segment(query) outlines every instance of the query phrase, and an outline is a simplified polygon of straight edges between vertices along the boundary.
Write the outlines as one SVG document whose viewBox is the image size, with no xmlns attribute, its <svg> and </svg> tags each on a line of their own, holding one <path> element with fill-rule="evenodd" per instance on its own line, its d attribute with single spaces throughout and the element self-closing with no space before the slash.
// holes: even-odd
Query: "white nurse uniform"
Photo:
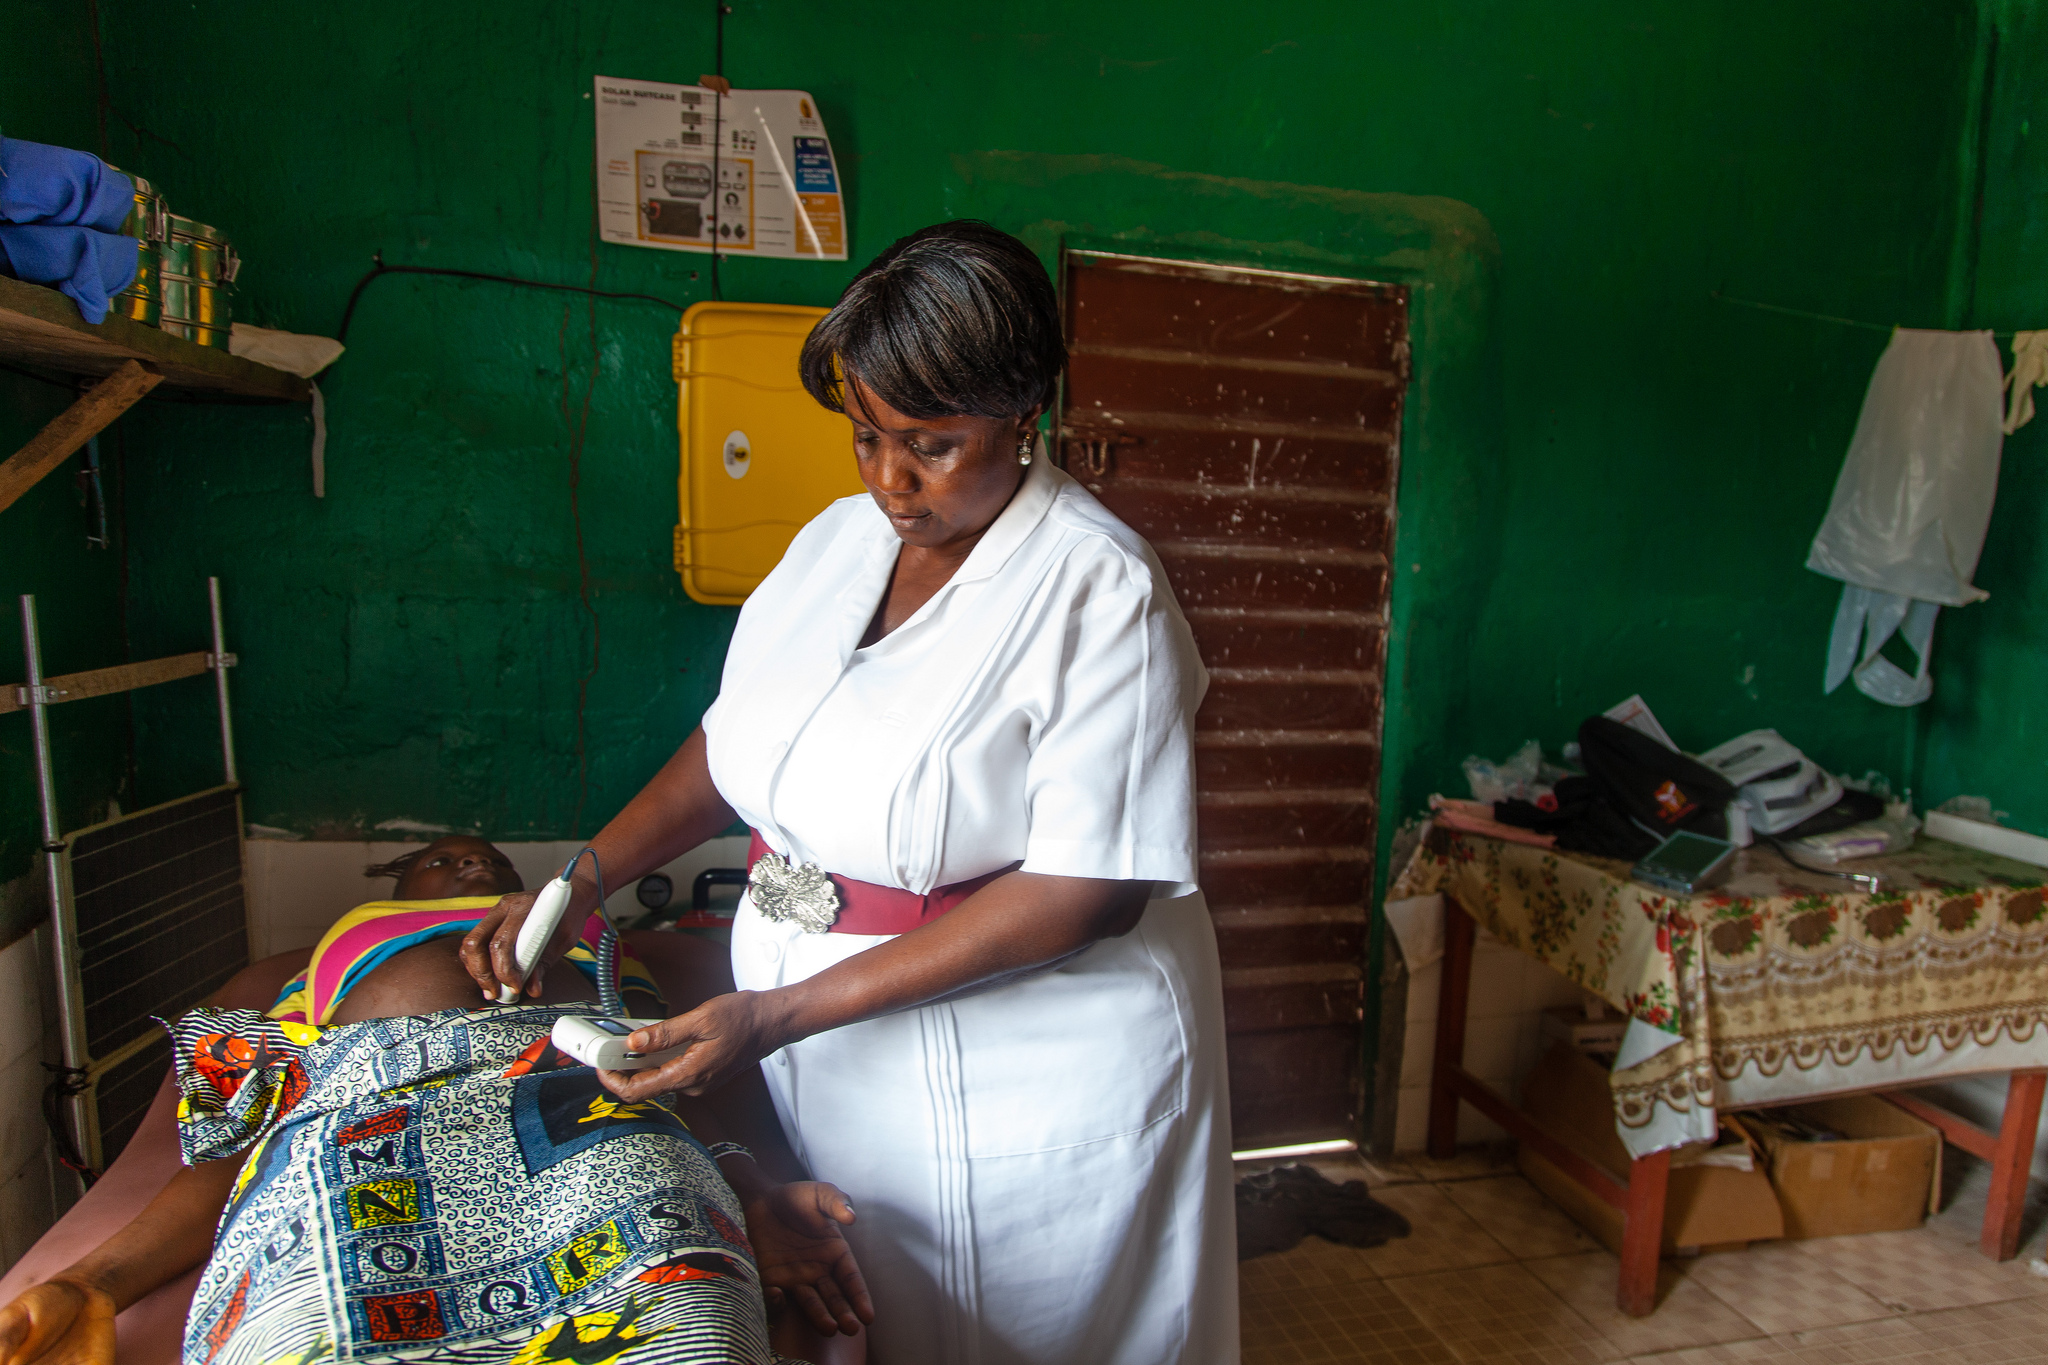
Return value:
<svg viewBox="0 0 2048 1365">
<path fill-rule="evenodd" d="M 859 1214 L 849 1234 L 874 1293 L 876 1355 L 909 1365 L 1230 1365 L 1238 1359 L 1236 1271 L 1220 980 L 1213 929 L 1197 881 L 1191 721 L 1207 684 L 1192 639 L 1151 549 L 1068 476 L 1041 459 L 949 584 L 885 639 L 859 649 L 901 544 L 868 497 L 843 499 L 807 526 L 742 611 L 707 729 L 710 773 L 721 794 L 776 852 L 850 878 L 924 893 L 1020 862 L 1026 872 L 1160 883 L 1137 928 L 1026 980 L 814 1036 L 775 1053 L 763 1066 L 787 1132 L 812 1174 L 847 1191 Z M 887 939 L 800 930 L 741 903 L 731 946 L 738 986 L 758 991 L 800 981 Z"/>
</svg>

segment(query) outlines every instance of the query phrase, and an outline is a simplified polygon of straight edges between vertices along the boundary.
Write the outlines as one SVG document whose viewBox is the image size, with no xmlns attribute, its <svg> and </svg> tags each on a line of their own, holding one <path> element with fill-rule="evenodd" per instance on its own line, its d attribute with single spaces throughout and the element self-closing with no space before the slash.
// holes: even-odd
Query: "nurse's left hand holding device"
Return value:
<svg viewBox="0 0 2048 1365">
<path fill-rule="evenodd" d="M 518 934 L 513 955 L 519 984 L 500 984 L 498 1003 L 509 1004 L 518 1002 L 528 980 L 557 929 L 572 897 L 573 885 L 571 878 L 575 865 L 573 859 L 559 878 L 549 880 L 540 892 Z"/>
</svg>

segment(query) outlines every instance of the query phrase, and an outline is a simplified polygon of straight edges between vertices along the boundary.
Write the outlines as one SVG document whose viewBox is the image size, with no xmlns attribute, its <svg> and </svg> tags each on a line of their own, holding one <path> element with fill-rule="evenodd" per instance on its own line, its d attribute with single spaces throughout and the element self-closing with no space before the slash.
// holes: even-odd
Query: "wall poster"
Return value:
<svg viewBox="0 0 2048 1365">
<path fill-rule="evenodd" d="M 848 259 L 843 200 L 829 138 L 809 93 L 795 90 L 734 90 L 723 96 L 710 88 L 595 76 L 597 185 L 601 241 L 680 250 L 837 261 Z"/>
</svg>

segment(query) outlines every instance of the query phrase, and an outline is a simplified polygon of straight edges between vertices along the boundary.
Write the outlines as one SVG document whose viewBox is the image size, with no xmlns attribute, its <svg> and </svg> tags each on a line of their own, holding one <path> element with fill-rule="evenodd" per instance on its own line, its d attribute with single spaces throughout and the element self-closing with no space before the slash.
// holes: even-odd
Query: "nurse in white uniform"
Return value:
<svg viewBox="0 0 2048 1365">
<path fill-rule="evenodd" d="M 690 1047 L 659 1070 L 605 1077 L 624 1098 L 706 1089 L 759 1064 L 794 1149 L 813 1175 L 847 1191 L 860 1215 L 847 1231 L 874 1294 L 873 1353 L 890 1365 L 1225 1365 L 1238 1359 L 1236 1275 L 1220 980 L 1213 929 L 1197 884 L 1192 724 L 1207 678 L 1158 561 L 1144 541 L 1044 457 L 1036 432 L 1065 359 L 1055 292 L 1029 248 L 985 224 L 956 221 L 902 239 L 862 272 L 805 345 L 802 379 L 817 401 L 849 416 L 865 496 L 841 500 L 805 528 L 741 612 L 717 701 L 681 751 L 593 842 L 614 880 L 640 876 L 741 819 L 755 831 L 752 877 L 732 934 L 736 992 L 635 1035 L 635 1048 Z M 492 946 L 503 965 L 527 900 L 513 897 Z"/>
</svg>

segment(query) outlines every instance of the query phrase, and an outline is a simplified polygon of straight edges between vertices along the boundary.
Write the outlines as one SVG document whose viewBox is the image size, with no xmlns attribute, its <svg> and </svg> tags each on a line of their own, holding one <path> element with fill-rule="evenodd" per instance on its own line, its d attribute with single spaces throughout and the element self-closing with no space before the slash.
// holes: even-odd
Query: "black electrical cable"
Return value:
<svg viewBox="0 0 2048 1365">
<path fill-rule="evenodd" d="M 43 1069 L 53 1075 L 43 1094 L 44 1116 L 59 1162 L 75 1173 L 89 1190 L 102 1174 L 86 1163 L 61 1113 L 63 1099 L 85 1093 L 89 1086 L 86 1070 L 65 1065 L 42 1063 Z"/>
<path fill-rule="evenodd" d="M 352 288 L 334 339 L 345 344 L 353 316 L 361 296 L 370 284 L 383 276 L 401 274 L 448 277 L 511 285 L 519 287 L 581 294 L 595 297 L 655 304 L 680 313 L 686 312 L 689 305 L 650 294 L 601 290 L 589 287 L 528 279 L 506 275 L 459 269 L 385 264 L 380 252 L 373 255 L 373 266 Z"/>
<path fill-rule="evenodd" d="M 623 1015 L 624 1007 L 617 982 L 617 956 L 622 947 L 618 927 L 610 915 L 606 901 L 606 891 L 599 855 L 594 848 L 586 845 L 568 862 L 562 877 L 567 880 L 586 853 L 592 862 L 599 897 L 598 910 L 606 931 L 601 940 L 598 958 L 598 983 L 601 1007 L 609 1014 Z"/>
</svg>

